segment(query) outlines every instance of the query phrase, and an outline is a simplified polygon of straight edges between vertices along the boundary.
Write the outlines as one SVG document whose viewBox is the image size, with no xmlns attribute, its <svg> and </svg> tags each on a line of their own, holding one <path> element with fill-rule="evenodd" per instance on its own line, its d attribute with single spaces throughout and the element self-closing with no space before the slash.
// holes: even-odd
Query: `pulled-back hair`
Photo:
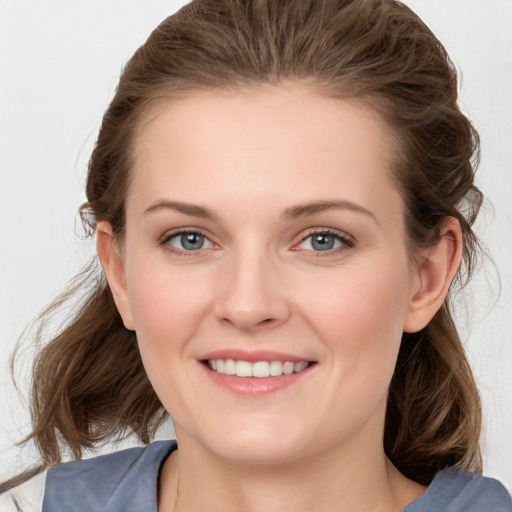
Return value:
<svg viewBox="0 0 512 512">
<path fill-rule="evenodd" d="M 456 284 L 461 285 L 471 274 L 478 244 L 471 228 L 483 198 L 473 182 L 479 136 L 457 106 L 457 74 L 441 43 L 415 14 L 398 0 L 196 0 L 162 22 L 127 63 L 113 99 L 105 115 L 89 164 L 86 189 L 87 201 L 80 211 L 92 232 L 98 221 L 109 221 L 116 237 L 122 238 L 125 227 L 125 200 L 128 191 L 138 128 L 148 114 L 168 99 L 196 91 L 218 89 L 244 90 L 290 80 L 304 82 L 320 95 L 363 102 L 378 112 L 386 122 L 397 146 L 392 176 L 403 199 L 410 250 L 436 244 L 443 221 L 452 216 L 461 224 L 465 259 Z M 59 462 L 65 446 L 79 459 L 83 450 L 127 433 L 134 433 L 147 444 L 166 414 L 143 369 L 134 333 L 124 327 L 101 269 L 93 265 L 80 276 L 69 293 L 44 312 L 46 316 L 84 286 L 90 290 L 67 327 L 42 347 L 34 363 L 32 397 L 32 438 L 41 453 L 44 468 Z M 453 465 L 481 472 L 479 441 L 481 414 L 477 389 L 452 317 L 449 297 L 431 321 L 420 333 L 404 334 L 396 368 L 390 387 L 384 437 L 385 452 L 396 467 L 406 476 L 427 485 L 438 470 Z"/>
</svg>

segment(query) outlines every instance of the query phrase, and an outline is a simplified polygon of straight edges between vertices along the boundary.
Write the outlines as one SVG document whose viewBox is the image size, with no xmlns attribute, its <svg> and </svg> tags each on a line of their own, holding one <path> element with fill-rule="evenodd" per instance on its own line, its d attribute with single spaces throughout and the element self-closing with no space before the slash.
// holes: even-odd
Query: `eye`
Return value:
<svg viewBox="0 0 512 512">
<path fill-rule="evenodd" d="M 195 251 L 203 249 L 207 249 L 215 247 L 215 246 L 209 239 L 199 232 L 191 231 L 180 231 L 182 232 L 174 233 L 167 237 L 162 241 L 162 245 L 165 245 L 180 252 L 180 251 L 185 252 Z"/>
<path fill-rule="evenodd" d="M 329 231 L 319 231 L 311 234 L 302 239 L 301 243 L 298 246 L 299 249 L 318 252 L 335 251 L 341 248 L 354 246 L 354 242 L 349 238 L 340 234 Z"/>
</svg>

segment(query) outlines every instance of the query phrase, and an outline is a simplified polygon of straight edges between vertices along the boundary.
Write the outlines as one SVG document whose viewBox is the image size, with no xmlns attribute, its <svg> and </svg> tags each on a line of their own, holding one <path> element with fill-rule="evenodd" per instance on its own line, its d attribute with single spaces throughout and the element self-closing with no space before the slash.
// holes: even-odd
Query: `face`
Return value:
<svg viewBox="0 0 512 512">
<path fill-rule="evenodd" d="M 407 256 L 402 199 L 390 180 L 393 153 L 384 122 L 372 111 L 352 102 L 323 98 L 292 83 L 245 93 L 206 92 L 167 102 L 139 131 L 133 180 L 127 199 L 126 234 L 120 256 L 121 278 L 115 297 L 126 325 L 136 331 L 143 362 L 154 389 L 174 420 L 178 440 L 221 457 L 239 461 L 291 461 L 325 450 L 367 449 L 381 443 L 387 394 L 403 331 L 411 313 L 411 304 L 419 286 L 418 272 Z"/>
</svg>

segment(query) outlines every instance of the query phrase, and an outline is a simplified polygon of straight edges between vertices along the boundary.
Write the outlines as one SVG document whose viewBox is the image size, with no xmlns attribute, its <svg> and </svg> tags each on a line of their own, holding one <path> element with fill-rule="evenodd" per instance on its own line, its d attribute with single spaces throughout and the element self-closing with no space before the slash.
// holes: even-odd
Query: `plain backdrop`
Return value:
<svg viewBox="0 0 512 512">
<path fill-rule="evenodd" d="M 24 327 L 60 290 L 93 253 L 93 241 L 80 239 L 75 233 L 77 207 L 84 201 L 83 186 L 86 166 L 103 112 L 113 94 L 121 67 L 157 24 L 185 2 L 168 0 L 1 0 L 0 5 L 0 401 L 0 479 L 14 473 L 35 458 L 32 450 L 21 452 L 12 444 L 29 431 L 25 398 L 29 372 L 30 351 L 23 353 L 20 375 L 20 399 L 8 373 L 9 356 Z M 512 0 L 406 0 L 443 42 L 462 75 L 461 105 L 479 130 L 482 140 L 482 158 L 477 181 L 489 200 L 476 229 L 492 255 L 459 303 L 458 322 L 481 391 L 485 416 L 483 441 L 486 474 L 499 478 L 512 490 L 512 128 Z"/>
</svg>

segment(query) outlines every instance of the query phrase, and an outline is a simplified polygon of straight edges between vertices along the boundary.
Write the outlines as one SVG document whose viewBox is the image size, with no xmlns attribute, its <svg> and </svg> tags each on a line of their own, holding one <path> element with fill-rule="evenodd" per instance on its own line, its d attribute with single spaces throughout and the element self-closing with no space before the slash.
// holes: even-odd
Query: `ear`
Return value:
<svg viewBox="0 0 512 512">
<path fill-rule="evenodd" d="M 130 330 L 134 330 L 133 318 L 126 283 L 123 258 L 121 252 L 121 250 L 114 237 L 110 223 L 106 221 L 101 221 L 97 223 L 96 232 L 96 245 L 98 256 L 110 287 L 117 308 L 123 320 L 125 327 Z"/>
<path fill-rule="evenodd" d="M 410 333 L 417 332 L 425 327 L 441 307 L 445 299 L 452 281 L 460 265 L 462 254 L 462 234 L 459 222 L 455 219 L 450 217 L 442 224 L 439 242 L 424 251 L 416 269 L 419 278 L 417 287 L 411 300 L 404 324 L 403 330 Z"/>
</svg>

